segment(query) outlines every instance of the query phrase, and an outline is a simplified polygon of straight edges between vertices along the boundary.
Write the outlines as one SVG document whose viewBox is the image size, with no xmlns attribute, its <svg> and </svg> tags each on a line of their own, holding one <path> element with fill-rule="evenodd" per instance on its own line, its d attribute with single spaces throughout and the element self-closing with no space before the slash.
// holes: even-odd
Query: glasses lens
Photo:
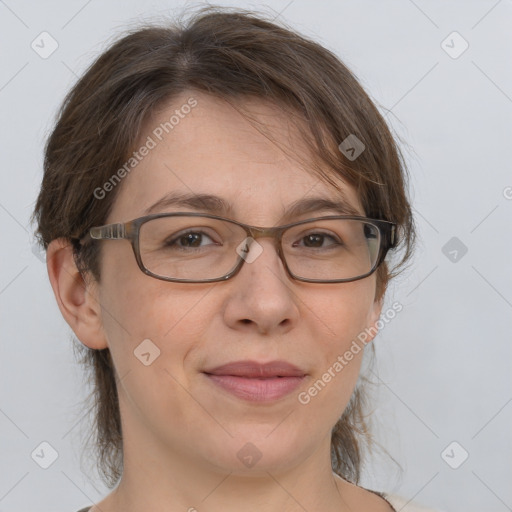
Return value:
<svg viewBox="0 0 512 512">
<path fill-rule="evenodd" d="M 283 237 L 282 243 L 286 261 L 291 272 L 298 277 L 316 280 L 327 280 L 350 279 L 362 276 L 368 273 L 373 269 L 378 257 L 380 245 L 380 232 L 377 226 L 369 222 L 350 219 L 325 219 L 302 224 L 293 227 L 286 231 Z"/>
<path fill-rule="evenodd" d="M 147 270 L 158 276 L 193 281 L 217 279 L 229 274 L 241 259 L 239 247 L 248 235 L 243 228 L 227 221 L 198 216 L 174 216 L 151 219 L 140 227 L 139 246 L 142 263 Z M 380 230 L 370 222 L 348 219 L 324 219 L 301 224 L 287 229 L 281 238 L 284 257 L 291 273 L 300 278 L 316 280 L 331 280 L 352 279 L 369 273 L 376 264 L 380 246 Z"/>
<path fill-rule="evenodd" d="M 232 223 L 220 220 L 197 216 L 175 216 L 151 219 L 141 226 L 139 236 L 139 247 L 142 262 L 145 268 L 154 274 L 163 277 L 188 280 L 205 280 L 219 278 L 229 273 L 235 266 L 238 260 L 237 247 L 246 237 L 244 229 Z"/>
</svg>

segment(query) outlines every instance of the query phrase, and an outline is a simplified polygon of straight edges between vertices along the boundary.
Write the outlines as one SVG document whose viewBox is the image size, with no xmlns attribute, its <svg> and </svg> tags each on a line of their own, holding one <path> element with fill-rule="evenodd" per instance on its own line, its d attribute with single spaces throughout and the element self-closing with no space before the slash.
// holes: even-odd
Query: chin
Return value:
<svg viewBox="0 0 512 512">
<path fill-rule="evenodd" d="M 305 450 L 305 440 L 301 443 L 290 438 L 289 432 L 284 429 L 278 434 L 276 429 L 274 433 L 266 424 L 262 434 L 254 431 L 254 425 L 251 433 L 240 433 L 227 441 L 215 446 L 210 445 L 210 450 L 207 455 L 213 465 L 222 471 L 242 475 L 264 476 L 268 477 L 268 473 L 277 473 L 286 471 L 298 464 L 301 452 Z"/>
</svg>

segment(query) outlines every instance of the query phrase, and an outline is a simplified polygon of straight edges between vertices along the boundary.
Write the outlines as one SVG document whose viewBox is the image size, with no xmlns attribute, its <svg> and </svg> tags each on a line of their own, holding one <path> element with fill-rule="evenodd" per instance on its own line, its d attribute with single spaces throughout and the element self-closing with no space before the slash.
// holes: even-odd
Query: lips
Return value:
<svg viewBox="0 0 512 512">
<path fill-rule="evenodd" d="M 247 360 L 248 361 L 238 361 L 219 366 L 209 370 L 204 371 L 204 373 L 215 375 L 234 376 L 250 378 L 294 377 L 302 377 L 306 375 L 306 372 L 295 366 L 285 361 L 274 361 L 267 363 L 259 363 Z"/>
<path fill-rule="evenodd" d="M 267 363 L 259 363 L 252 361 L 238 361 L 213 368 L 203 372 L 211 382 L 224 391 L 240 399 L 251 402 L 264 402 L 275 401 L 288 395 L 298 387 L 306 376 L 306 372 L 296 366 L 284 361 L 274 361 Z"/>
</svg>

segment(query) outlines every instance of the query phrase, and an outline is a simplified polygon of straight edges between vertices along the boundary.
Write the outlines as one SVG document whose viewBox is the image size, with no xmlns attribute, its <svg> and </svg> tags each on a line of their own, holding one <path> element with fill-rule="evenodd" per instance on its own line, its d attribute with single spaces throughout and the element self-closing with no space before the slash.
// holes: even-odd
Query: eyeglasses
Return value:
<svg viewBox="0 0 512 512">
<path fill-rule="evenodd" d="M 245 261 L 251 263 L 263 249 L 255 240 L 264 237 L 272 237 L 278 254 L 289 276 L 299 281 L 325 283 L 335 283 L 355 281 L 371 275 L 383 261 L 388 251 L 396 245 L 396 223 L 356 216 L 326 216 L 303 220 L 285 225 L 267 228 L 252 226 L 229 219 L 209 214 L 176 212 L 150 215 L 124 223 L 116 223 L 92 228 L 81 241 L 130 239 L 137 263 L 142 272 L 157 279 L 174 282 L 204 283 L 226 280 L 237 274 Z"/>
</svg>

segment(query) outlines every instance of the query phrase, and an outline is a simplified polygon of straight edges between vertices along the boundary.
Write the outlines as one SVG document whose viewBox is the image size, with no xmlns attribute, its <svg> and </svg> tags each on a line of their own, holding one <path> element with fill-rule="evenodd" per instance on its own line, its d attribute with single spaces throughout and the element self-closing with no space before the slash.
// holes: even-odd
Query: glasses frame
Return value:
<svg viewBox="0 0 512 512">
<path fill-rule="evenodd" d="M 270 237 L 274 239 L 274 245 L 288 275 L 292 278 L 299 281 L 317 283 L 335 283 L 350 282 L 363 279 L 374 273 L 384 260 L 388 251 L 397 246 L 396 224 L 388 221 L 369 218 L 362 216 L 344 215 L 315 217 L 275 227 L 264 227 L 254 226 L 216 215 L 196 212 L 169 212 L 144 216 L 122 223 L 114 223 L 90 228 L 89 232 L 79 241 L 83 245 L 93 240 L 115 240 L 126 239 L 130 241 L 137 264 L 143 273 L 157 279 L 170 282 L 191 283 L 205 283 L 223 281 L 227 280 L 235 276 L 243 266 L 245 260 L 240 254 L 238 262 L 229 273 L 217 278 L 198 280 L 183 279 L 161 276 L 150 271 L 144 265 L 140 254 L 139 235 L 141 226 L 151 220 L 164 217 L 182 216 L 203 217 L 225 221 L 243 228 L 246 233 L 247 237 L 251 237 L 255 240 L 259 238 Z M 342 219 L 363 221 L 372 224 L 379 230 L 380 236 L 379 251 L 375 263 L 370 271 L 363 275 L 352 278 L 329 280 L 303 278 L 294 274 L 288 267 L 282 248 L 282 236 L 287 229 L 301 224 L 328 219 Z"/>
</svg>

